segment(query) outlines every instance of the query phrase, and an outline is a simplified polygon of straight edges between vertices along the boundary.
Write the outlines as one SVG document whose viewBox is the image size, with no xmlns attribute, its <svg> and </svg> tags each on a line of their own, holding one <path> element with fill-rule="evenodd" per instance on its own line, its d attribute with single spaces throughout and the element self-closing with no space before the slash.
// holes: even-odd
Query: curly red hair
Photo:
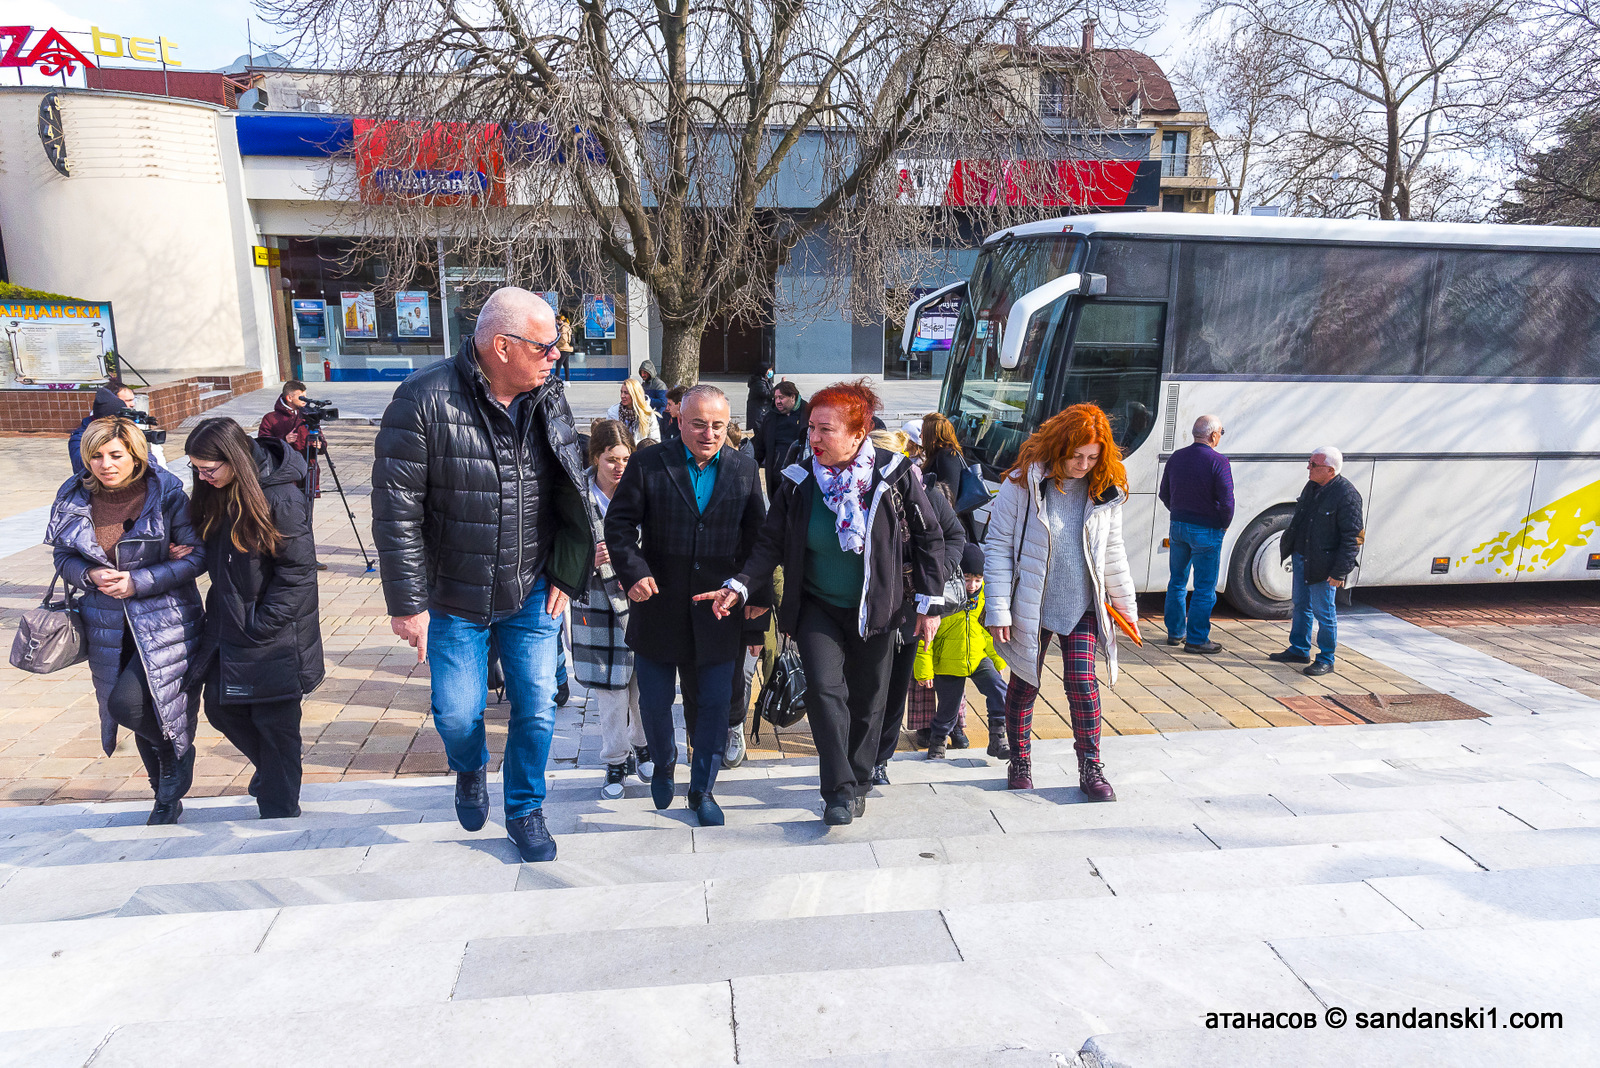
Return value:
<svg viewBox="0 0 1600 1068">
<path fill-rule="evenodd" d="M 1098 499 L 1112 484 L 1126 492 L 1128 480 L 1109 420 L 1104 411 L 1092 403 L 1081 403 L 1068 407 L 1046 421 L 1021 447 L 1016 465 L 1006 476 L 1014 482 L 1025 484 L 1029 468 L 1034 464 L 1044 465 L 1047 477 L 1060 481 L 1069 477 L 1067 463 L 1074 452 L 1085 445 L 1100 444 L 1101 457 L 1088 475 L 1090 499 Z"/>
<path fill-rule="evenodd" d="M 815 392 L 808 403 L 813 411 L 819 408 L 829 408 L 839 413 L 846 430 L 853 434 L 860 434 L 868 431 L 874 413 L 882 408 L 882 401 L 871 386 L 870 379 L 864 378 L 851 382 L 841 382 L 833 384 Z"/>
</svg>

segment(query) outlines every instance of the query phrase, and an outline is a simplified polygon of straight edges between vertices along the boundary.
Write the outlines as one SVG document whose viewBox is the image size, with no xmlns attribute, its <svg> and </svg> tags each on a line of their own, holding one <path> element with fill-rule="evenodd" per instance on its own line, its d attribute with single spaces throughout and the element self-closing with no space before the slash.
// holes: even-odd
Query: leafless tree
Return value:
<svg viewBox="0 0 1600 1068">
<path fill-rule="evenodd" d="M 1239 33 L 1259 37 L 1284 64 L 1275 92 L 1267 94 L 1281 110 L 1263 180 L 1278 183 L 1297 214 L 1364 215 L 1387 219 L 1462 217 L 1479 212 L 1486 183 L 1471 165 L 1471 158 L 1504 149 L 1516 131 L 1527 45 L 1519 21 L 1527 5 L 1525 0 L 1211 0 L 1200 19 L 1230 14 Z"/>
<path fill-rule="evenodd" d="M 785 266 L 809 268 L 806 287 L 790 287 L 791 299 L 821 304 L 845 299 L 860 321 L 883 316 L 889 288 L 903 289 L 937 262 L 951 241 L 968 244 L 978 229 L 1062 210 L 996 200 L 974 211 L 953 213 L 915 188 L 918 177 L 945 180 L 955 159 L 984 161 L 999 186 L 1028 170 L 1015 162 L 1063 157 L 1066 149 L 1039 121 L 1037 68 L 1047 47 L 1077 33 L 1084 0 L 467 0 L 263 0 L 302 58 L 338 71 L 331 107 L 390 120 L 356 151 L 381 155 L 400 172 L 427 156 L 444 121 L 454 159 L 463 163 L 493 147 L 471 144 L 474 130 L 504 145 L 504 197 L 476 195 L 444 212 L 425 197 L 368 194 L 359 212 L 370 247 L 386 246 L 395 257 L 392 285 L 405 278 L 404 250 L 439 237 L 460 255 L 509 267 L 511 276 L 549 287 L 612 290 L 618 272 L 643 280 L 660 314 L 664 376 L 679 383 L 697 379 L 701 335 L 711 321 L 772 316 L 774 279 Z M 1150 0 L 1112 0 L 1095 4 L 1097 17 L 1137 24 Z"/>
</svg>

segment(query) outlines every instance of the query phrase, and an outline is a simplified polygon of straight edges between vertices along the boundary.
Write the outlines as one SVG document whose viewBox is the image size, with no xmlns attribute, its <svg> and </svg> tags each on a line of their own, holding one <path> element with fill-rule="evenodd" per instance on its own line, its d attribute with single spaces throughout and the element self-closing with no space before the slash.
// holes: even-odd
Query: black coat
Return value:
<svg viewBox="0 0 1600 1068">
<path fill-rule="evenodd" d="M 925 469 L 934 479 L 949 489 L 950 500 L 954 501 L 959 498 L 961 489 L 961 480 L 964 469 L 962 458 L 952 449 L 946 447 L 938 449 L 929 455 L 925 463 Z"/>
<path fill-rule="evenodd" d="M 689 460 L 681 444 L 654 447 L 634 453 L 607 509 L 604 526 L 613 565 L 626 590 L 645 577 L 654 577 L 659 592 L 653 597 L 630 607 L 626 641 L 636 654 L 661 663 L 713 665 L 736 659 L 746 644 L 759 644 L 767 621 L 764 617 L 745 625 L 742 610 L 716 621 L 709 601 L 692 602 L 692 595 L 720 588 L 751 552 L 766 514 L 754 460 L 725 444 L 719 455 L 717 480 L 704 515 L 697 510 L 688 468 Z M 759 607 L 771 605 L 764 583 L 751 602 Z"/>
<path fill-rule="evenodd" d="M 1324 582 L 1330 578 L 1346 580 L 1356 565 L 1364 530 L 1361 494 L 1350 481 L 1339 475 L 1323 487 L 1309 481 L 1298 498 L 1293 518 L 1281 541 L 1282 557 L 1287 560 L 1292 554 L 1303 530 L 1307 535 L 1305 580 L 1312 584 Z"/>
<path fill-rule="evenodd" d="M 237 550 L 231 539 L 232 522 L 220 523 L 205 540 L 206 558 L 211 584 L 206 600 L 206 622 L 202 645 L 185 684 L 191 687 L 203 681 L 214 656 L 221 661 L 221 704 L 252 704 L 300 698 L 313 691 L 325 677 L 318 608 L 317 561 L 304 482 L 308 471 L 305 459 L 280 438 L 254 442 L 259 481 L 282 541 L 272 555 Z"/>
<path fill-rule="evenodd" d="M 859 618 L 862 637 L 883 633 L 903 622 L 903 611 L 926 606 L 927 614 L 941 614 L 944 577 L 943 537 L 914 464 L 898 453 L 877 449 L 868 511 L 869 525 L 865 564 L 866 581 Z M 753 551 L 735 579 L 751 591 L 767 586 L 776 567 L 784 566 L 786 579 L 778 619 L 779 629 L 792 636 L 797 630 L 802 598 L 807 536 L 816 483 L 812 460 L 786 467 L 772 494 L 771 509 Z M 905 599 L 905 578 L 908 553 L 913 594 L 927 598 L 927 606 L 908 604 Z M 909 534 L 909 545 L 901 540 L 902 517 Z"/>
<path fill-rule="evenodd" d="M 773 401 L 775 386 L 775 380 L 767 374 L 768 368 L 762 367 L 751 374 L 746 382 L 748 386 L 745 430 L 758 429 L 767 414 L 775 410 Z"/>
<path fill-rule="evenodd" d="M 593 567 L 594 543 L 582 496 L 584 463 L 562 382 L 552 376 L 532 396 L 540 416 L 527 421 L 528 428 L 542 426 L 550 452 L 542 450 L 533 433 L 519 434 L 506 408 L 491 397 L 469 337 L 456 357 L 414 372 L 401 384 L 385 412 L 376 441 L 372 483 L 373 528 L 387 609 L 392 616 L 411 616 L 430 609 L 483 625 L 520 611 L 542 573 L 571 597 L 582 594 Z"/>
<path fill-rule="evenodd" d="M 790 412 L 784 413 L 774 408 L 761 424 L 755 435 L 754 444 L 756 458 L 766 473 L 766 483 L 770 492 L 775 492 L 779 473 L 783 468 L 791 446 L 804 439 L 810 406 L 799 400 Z"/>
</svg>

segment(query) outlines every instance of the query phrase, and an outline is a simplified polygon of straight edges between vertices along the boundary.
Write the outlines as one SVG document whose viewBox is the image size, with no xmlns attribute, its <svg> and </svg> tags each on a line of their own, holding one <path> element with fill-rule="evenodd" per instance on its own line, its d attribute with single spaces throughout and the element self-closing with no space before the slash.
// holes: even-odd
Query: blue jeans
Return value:
<svg viewBox="0 0 1600 1068">
<path fill-rule="evenodd" d="M 479 624 L 439 613 L 431 614 L 428 635 L 433 715 L 452 770 L 461 773 L 484 767 L 489 759 L 484 720 L 488 675 L 488 648 L 491 631 L 497 643 L 511 711 L 503 766 L 505 818 L 518 819 L 542 807 L 546 792 L 545 773 L 551 747 L 555 715 L 555 673 L 561 620 L 546 613 L 547 579 L 539 579 L 519 612 L 495 623 Z"/>
<path fill-rule="evenodd" d="M 679 676 L 684 679 L 685 686 L 695 685 L 697 714 L 694 735 L 689 739 L 693 752 L 689 792 L 712 793 L 729 734 L 728 718 L 724 713 L 731 704 L 735 669 L 739 662 L 732 660 L 720 664 L 683 667 L 651 660 L 636 653 L 634 660 L 639 692 L 640 716 L 657 774 L 663 774 L 677 762 L 672 711 Z"/>
<path fill-rule="evenodd" d="M 1325 582 L 1310 584 L 1304 578 L 1305 562 L 1303 555 L 1297 553 L 1292 556 L 1293 589 L 1292 596 L 1292 623 L 1289 641 L 1290 650 L 1302 656 L 1310 654 L 1311 628 L 1314 617 L 1318 625 L 1317 636 L 1318 654 L 1316 658 L 1319 662 L 1334 663 L 1337 640 L 1336 599 L 1337 590 Z"/>
<path fill-rule="evenodd" d="M 1164 617 L 1169 637 L 1182 637 L 1188 644 L 1203 645 L 1209 641 L 1211 617 L 1217 598 L 1217 587 L 1224 530 L 1173 520 L 1170 525 L 1170 577 L 1165 599 Z M 1194 590 L 1185 610 L 1185 602 L 1191 567 L 1194 575 Z"/>
</svg>

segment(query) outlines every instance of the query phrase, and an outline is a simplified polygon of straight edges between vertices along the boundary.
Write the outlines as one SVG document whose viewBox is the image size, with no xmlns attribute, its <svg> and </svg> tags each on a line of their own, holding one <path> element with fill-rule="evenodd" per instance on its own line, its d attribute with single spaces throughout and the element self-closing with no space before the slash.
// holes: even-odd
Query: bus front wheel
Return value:
<svg viewBox="0 0 1600 1068">
<path fill-rule="evenodd" d="M 1264 619 L 1286 619 L 1291 613 L 1292 575 L 1288 562 L 1281 558 L 1282 538 L 1292 519 L 1293 507 L 1284 507 L 1266 512 L 1253 521 L 1239 537 L 1230 559 L 1225 596 L 1234 607 L 1250 617 Z"/>
</svg>

